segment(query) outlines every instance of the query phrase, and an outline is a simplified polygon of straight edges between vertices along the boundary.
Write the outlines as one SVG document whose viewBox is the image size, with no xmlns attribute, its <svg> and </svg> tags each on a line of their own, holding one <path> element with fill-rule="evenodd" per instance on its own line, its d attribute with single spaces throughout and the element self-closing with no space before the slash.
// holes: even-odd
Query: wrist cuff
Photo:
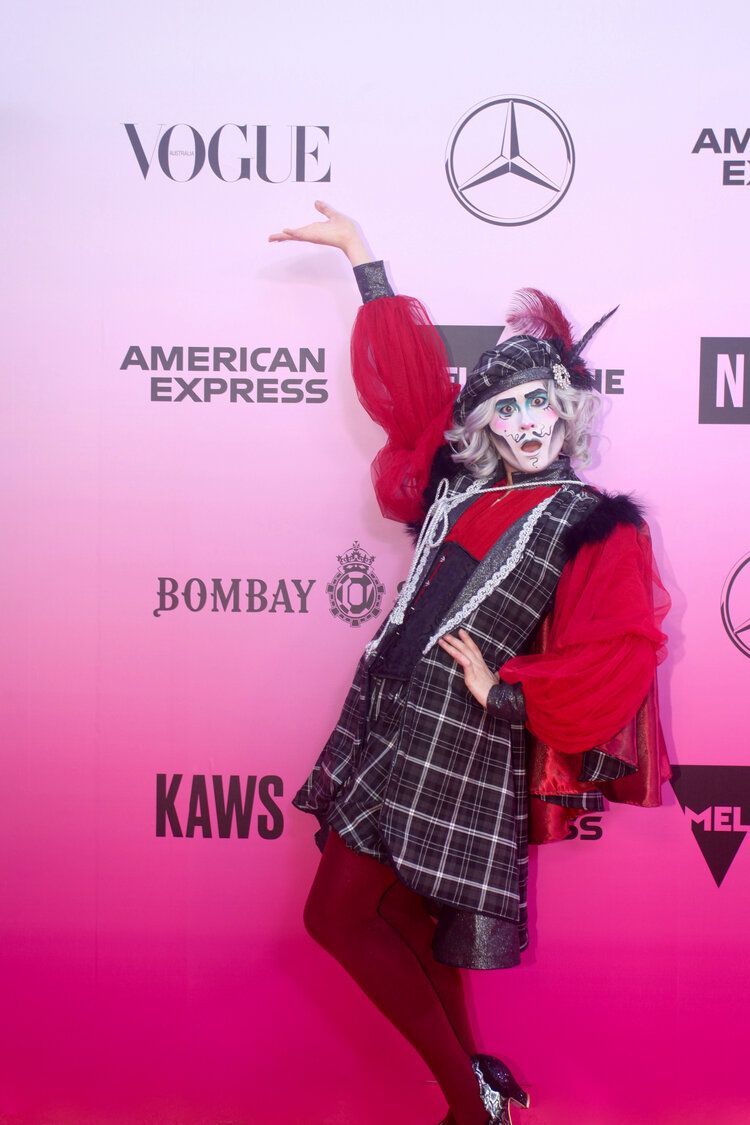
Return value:
<svg viewBox="0 0 750 1125">
<path fill-rule="evenodd" d="M 353 271 L 364 303 L 380 297 L 395 295 L 391 287 L 385 271 L 383 259 L 354 266 Z"/>
<path fill-rule="evenodd" d="M 515 723 L 526 723 L 526 709 L 521 683 L 511 684 L 501 681 L 491 687 L 487 698 L 486 709 L 489 714 L 496 718 L 500 718 Z"/>
</svg>

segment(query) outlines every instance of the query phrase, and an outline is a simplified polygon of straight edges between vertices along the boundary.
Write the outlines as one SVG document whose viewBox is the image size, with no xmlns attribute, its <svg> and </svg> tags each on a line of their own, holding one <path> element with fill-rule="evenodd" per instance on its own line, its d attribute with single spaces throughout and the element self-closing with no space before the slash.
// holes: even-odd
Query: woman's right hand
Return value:
<svg viewBox="0 0 750 1125">
<path fill-rule="evenodd" d="M 358 225 L 354 220 L 320 200 L 316 200 L 314 206 L 324 216 L 326 221 L 314 222 L 300 228 L 283 228 L 281 232 L 270 234 L 267 241 L 276 242 L 291 240 L 336 247 L 344 252 L 353 266 L 373 260 L 373 255 Z"/>
</svg>

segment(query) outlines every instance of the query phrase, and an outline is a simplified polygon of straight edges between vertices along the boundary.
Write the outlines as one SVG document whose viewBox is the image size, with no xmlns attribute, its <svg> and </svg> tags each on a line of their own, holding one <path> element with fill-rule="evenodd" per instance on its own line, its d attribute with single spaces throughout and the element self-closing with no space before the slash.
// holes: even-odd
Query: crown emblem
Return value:
<svg viewBox="0 0 750 1125">
<path fill-rule="evenodd" d="M 370 568 L 375 556 L 368 553 L 360 544 L 358 540 L 354 540 L 352 545 L 343 555 L 337 555 L 339 568 L 333 579 L 325 586 L 329 597 L 330 612 L 354 627 L 358 627 L 379 614 L 385 587 Z"/>
<path fill-rule="evenodd" d="M 367 551 L 362 548 L 357 540 L 354 540 L 352 547 L 344 554 L 337 557 L 339 564 L 345 568 L 353 566 L 361 567 L 366 570 L 374 560 L 375 555 L 370 555 Z"/>
</svg>

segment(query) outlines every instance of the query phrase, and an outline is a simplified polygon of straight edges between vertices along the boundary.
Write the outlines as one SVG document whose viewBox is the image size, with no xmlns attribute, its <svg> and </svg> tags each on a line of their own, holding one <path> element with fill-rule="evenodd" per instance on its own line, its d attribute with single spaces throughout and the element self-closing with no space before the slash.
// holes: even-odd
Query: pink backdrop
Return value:
<svg viewBox="0 0 750 1125">
<path fill-rule="evenodd" d="M 719 610 L 725 582 L 750 549 L 741 378 L 735 377 L 732 417 L 699 422 L 701 339 L 733 338 L 732 362 L 750 346 L 747 305 L 748 201 L 742 152 L 747 104 L 744 65 L 732 49 L 750 29 L 745 7 L 730 14 L 690 3 L 676 13 L 646 4 L 406 5 L 328 6 L 160 3 L 17 6 L 3 51 L 6 100 L 5 402 L 3 759 L 0 1122 L 7 1125 L 90 1123 L 195 1125 L 436 1123 L 445 1103 L 424 1065 L 304 930 L 300 912 L 318 860 L 313 821 L 289 805 L 336 719 L 358 655 L 391 606 L 410 559 L 403 529 L 380 519 L 368 471 L 383 436 L 360 408 L 348 372 L 348 334 L 359 300 L 347 262 L 333 250 L 266 243 L 268 232 L 311 220 L 318 196 L 357 216 L 402 292 L 419 295 L 441 325 L 499 325 L 511 291 L 535 284 L 561 299 L 582 330 L 618 302 L 621 306 L 589 352 L 597 367 L 622 371 L 623 395 L 610 395 L 600 459 L 585 475 L 600 486 L 635 491 L 647 504 L 661 571 L 673 597 L 670 659 L 659 671 L 671 760 L 720 768 L 746 765 L 748 657 L 729 637 Z M 575 840 L 531 853 L 532 946 L 517 970 L 468 973 L 485 1049 L 506 1057 L 533 1095 L 524 1123 L 747 1122 L 750 1109 L 743 1058 L 750 963 L 746 934 L 750 855 L 741 849 L 718 887 L 689 820 L 668 785 L 661 810 L 612 806 Z M 443 166 L 449 137 L 464 113 L 493 95 L 526 96 L 555 110 L 573 137 L 576 172 L 561 204 L 533 223 L 505 227 L 476 218 L 453 197 Z M 151 378 L 194 380 L 203 400 L 208 370 L 155 372 L 126 361 L 153 348 L 283 348 L 276 372 L 247 371 L 246 377 L 289 378 L 303 348 L 325 363 L 299 401 L 152 401 Z M 385 589 L 380 615 L 358 630 L 330 613 L 326 588 L 355 538 L 364 546 Z M 173 808 L 185 833 L 193 776 L 206 778 L 213 835 L 156 835 L 158 774 L 184 777 Z M 259 779 L 246 838 L 219 836 L 210 778 Z M 286 590 L 287 601 L 212 610 L 212 580 Z M 207 582 L 209 602 L 155 615 L 159 579 Z M 724 796 L 693 803 L 742 809 L 738 823 L 750 823 L 745 769 Z M 218 174 L 189 155 L 227 122 Z M 706 129 L 740 131 L 736 151 L 692 150 Z M 748 622 L 750 595 L 737 578 L 731 620 Z M 355 1035 L 362 1027 L 379 1050 L 370 1061 Z M 290 173 L 290 144 L 308 152 Z"/>
</svg>

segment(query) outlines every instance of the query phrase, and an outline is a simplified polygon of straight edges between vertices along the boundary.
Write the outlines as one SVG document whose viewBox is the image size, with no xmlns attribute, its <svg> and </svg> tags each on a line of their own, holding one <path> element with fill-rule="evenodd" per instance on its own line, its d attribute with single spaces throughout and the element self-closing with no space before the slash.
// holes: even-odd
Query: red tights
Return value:
<svg viewBox="0 0 750 1125">
<path fill-rule="evenodd" d="M 477 1081 L 471 1068 L 470 1055 L 477 1051 L 465 1002 L 462 970 L 434 960 L 430 944 L 436 924 L 428 913 L 424 899 L 400 882 L 389 865 L 350 849 L 336 832 L 331 829 L 304 910 L 304 923 L 309 934 L 339 962 L 385 1016 L 415 1048 L 434 1075 L 449 1104 L 454 1125 L 485 1125 L 489 1117 L 481 1102 Z"/>
</svg>

